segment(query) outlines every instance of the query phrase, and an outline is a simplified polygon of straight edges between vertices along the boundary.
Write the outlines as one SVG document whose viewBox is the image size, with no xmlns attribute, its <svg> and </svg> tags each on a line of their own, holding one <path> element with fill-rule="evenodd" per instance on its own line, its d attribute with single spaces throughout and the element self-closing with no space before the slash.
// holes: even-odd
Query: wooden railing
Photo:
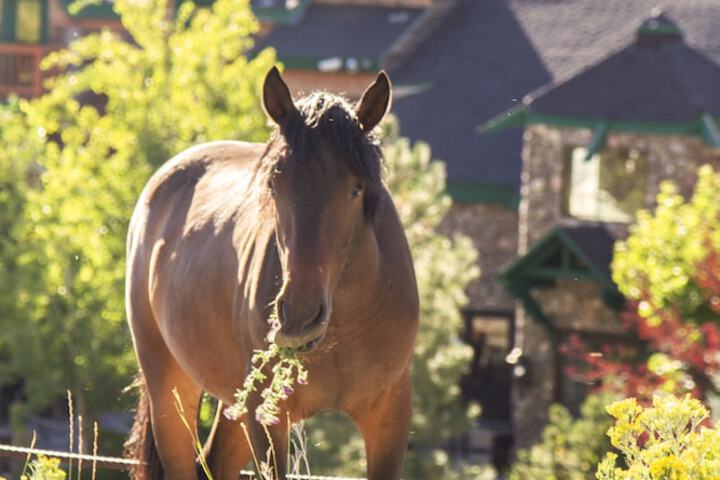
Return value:
<svg viewBox="0 0 720 480">
<path fill-rule="evenodd" d="M 0 43 L 0 100 L 12 93 L 22 97 L 34 97 L 42 94 L 42 74 L 40 68 L 40 62 L 46 51 L 46 47 L 41 45 L 16 44 L 8 43 Z"/>
</svg>

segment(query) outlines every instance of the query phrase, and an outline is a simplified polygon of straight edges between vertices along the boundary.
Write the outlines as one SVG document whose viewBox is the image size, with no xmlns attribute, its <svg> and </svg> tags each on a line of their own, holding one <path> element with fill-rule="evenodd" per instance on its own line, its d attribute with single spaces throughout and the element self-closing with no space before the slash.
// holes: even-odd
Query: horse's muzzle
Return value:
<svg viewBox="0 0 720 480">
<path fill-rule="evenodd" d="M 329 310 L 326 306 L 320 305 L 318 310 L 314 317 L 299 329 L 285 316 L 284 305 L 281 304 L 279 310 L 281 328 L 274 333 L 272 340 L 276 345 L 282 348 L 305 351 L 312 351 L 322 340 L 326 332 L 329 318 Z"/>
</svg>

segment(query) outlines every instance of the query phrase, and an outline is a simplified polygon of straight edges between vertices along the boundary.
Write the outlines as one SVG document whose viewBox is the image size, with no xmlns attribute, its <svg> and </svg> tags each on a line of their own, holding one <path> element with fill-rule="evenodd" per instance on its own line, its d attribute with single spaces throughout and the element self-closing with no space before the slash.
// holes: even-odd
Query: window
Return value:
<svg viewBox="0 0 720 480">
<path fill-rule="evenodd" d="M 45 30 L 47 29 L 48 13 L 48 0 L 0 0 L 0 42 L 16 42 L 34 44 L 40 43 L 45 41 Z"/>
<path fill-rule="evenodd" d="M 42 35 L 42 6 L 40 0 L 19 0 L 17 5 L 15 31 L 16 41 L 24 43 L 40 43 Z"/>
<path fill-rule="evenodd" d="M 510 407 L 510 392 L 512 381 L 511 366 L 504 360 L 512 346 L 512 314 L 508 312 L 476 312 L 465 312 L 465 327 L 464 340 L 473 348 L 473 357 L 467 373 L 461 380 L 461 389 L 465 399 L 477 401 L 482 407 L 482 421 L 508 422 L 511 416 Z"/>
<path fill-rule="evenodd" d="M 579 219 L 609 222 L 628 223 L 632 221 L 636 212 L 644 205 L 646 170 L 646 158 L 636 149 L 606 149 L 586 160 L 587 148 L 577 147 L 569 150 L 565 161 L 563 207 L 564 213 Z"/>
</svg>

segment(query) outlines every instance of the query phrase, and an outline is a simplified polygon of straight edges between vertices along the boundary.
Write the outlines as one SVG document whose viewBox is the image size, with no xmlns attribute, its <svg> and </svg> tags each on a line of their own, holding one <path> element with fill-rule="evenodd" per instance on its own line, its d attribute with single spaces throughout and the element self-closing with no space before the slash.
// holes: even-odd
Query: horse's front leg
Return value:
<svg viewBox="0 0 720 480">
<path fill-rule="evenodd" d="M 206 447 L 206 458 L 214 480 L 237 480 L 240 470 L 246 466 L 251 457 L 251 450 L 243 426 L 247 424 L 247 416 L 234 420 L 229 420 L 223 413 L 224 406 L 221 402 L 218 406 L 217 418 Z"/>
<path fill-rule="evenodd" d="M 406 371 L 398 382 L 389 388 L 377 399 L 360 412 L 352 415 L 354 421 L 361 433 L 365 442 L 368 471 L 368 480 L 398 480 L 402 474 L 404 457 L 407 448 L 411 417 L 411 403 L 412 389 L 409 371 Z"/>
<path fill-rule="evenodd" d="M 266 426 L 257 421 L 253 413 L 260 403 L 260 399 L 252 395 L 248 400 L 248 408 L 250 413 L 247 418 L 253 460 L 257 462 L 255 466 L 257 477 L 262 479 L 285 480 L 287 468 L 287 455 L 289 426 L 285 411 L 281 410 L 280 418 L 277 424 Z"/>
</svg>

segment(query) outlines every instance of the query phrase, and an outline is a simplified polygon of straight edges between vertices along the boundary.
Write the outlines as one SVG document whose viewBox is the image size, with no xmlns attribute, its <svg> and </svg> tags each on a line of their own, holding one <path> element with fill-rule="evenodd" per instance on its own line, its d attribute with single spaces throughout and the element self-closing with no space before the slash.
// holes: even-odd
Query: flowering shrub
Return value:
<svg viewBox="0 0 720 480">
<path fill-rule="evenodd" d="M 652 407 L 644 408 L 633 398 L 619 401 L 606 408 L 609 414 L 616 419 L 616 424 L 607 431 L 612 444 L 622 455 L 624 466 L 618 467 L 618 454 L 611 452 L 607 453 L 603 461 L 599 464 L 596 476 L 597 480 L 715 480 L 720 478 L 720 429 L 702 426 L 709 420 L 708 410 L 699 401 L 687 395 L 682 398 L 671 396 L 655 396 Z"/>
<path fill-rule="evenodd" d="M 22 480 L 65 480 L 67 473 L 60 468 L 60 459 L 47 457 L 43 455 L 39 455 L 37 459 L 33 460 L 28 466 L 29 470 L 29 474 L 24 474 L 19 478 Z"/>
<path fill-rule="evenodd" d="M 698 180 L 691 197 L 687 200 L 673 182 L 662 182 L 654 211 L 640 211 L 627 239 L 616 243 L 611 272 L 619 291 L 628 300 L 627 311 L 623 316 L 627 330 L 640 341 L 633 345 L 607 345 L 593 351 L 574 339 L 567 344 L 565 353 L 581 361 L 582 366 L 569 373 L 580 376 L 582 380 L 597 383 L 601 389 L 617 392 L 626 397 L 635 397 L 642 402 L 650 402 L 655 391 L 659 390 L 677 395 L 689 393 L 703 400 L 719 390 L 715 381 L 720 371 L 720 174 L 707 164 L 698 171 Z"/>
<path fill-rule="evenodd" d="M 662 322 L 655 324 L 637 313 L 635 306 L 631 306 L 621 317 L 627 331 L 637 338 L 637 343 L 625 345 L 616 343 L 602 345 L 600 349 L 591 349 L 576 336 L 572 336 L 560 349 L 567 357 L 577 361 L 565 369 L 568 375 L 595 386 L 594 391 L 606 391 L 621 397 L 633 397 L 644 403 L 650 403 L 654 394 L 659 391 L 677 395 L 691 394 L 702 399 L 715 390 L 713 379 L 720 371 L 720 331 L 717 324 L 709 323 L 699 325 L 683 322 L 679 317 L 668 312 L 664 312 Z"/>
</svg>

